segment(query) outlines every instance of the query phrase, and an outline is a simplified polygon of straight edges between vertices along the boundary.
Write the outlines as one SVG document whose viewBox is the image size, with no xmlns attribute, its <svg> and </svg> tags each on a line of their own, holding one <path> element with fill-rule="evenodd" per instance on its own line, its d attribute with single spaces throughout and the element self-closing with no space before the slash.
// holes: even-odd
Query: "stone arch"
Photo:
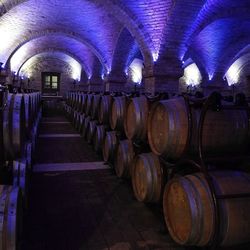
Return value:
<svg viewBox="0 0 250 250">
<path fill-rule="evenodd" d="M 22 68 L 29 60 L 37 55 L 41 54 L 45 52 L 60 52 L 69 56 L 70 57 L 71 57 L 75 60 L 81 65 L 82 65 L 81 61 L 77 56 L 72 54 L 68 51 L 63 49 L 58 49 L 49 48 L 45 49 L 37 50 L 36 53 L 35 53 L 27 58 L 20 66 L 17 72 L 17 74 L 18 76 Z M 86 72 L 85 68 L 83 68 L 86 73 L 87 74 L 89 73 L 87 72 Z M 60 59 L 58 58 L 58 60 L 62 60 Z"/>
<path fill-rule="evenodd" d="M 128 60 L 132 52 L 134 55 L 133 51 L 133 48 L 136 47 L 136 49 L 140 50 L 139 47 L 140 46 L 136 43 L 135 39 L 128 30 L 127 28 L 123 28 L 119 36 L 117 43 L 116 42 L 116 47 L 114 51 L 112 65 L 112 71 L 116 72 L 120 72 L 124 73 L 127 65 Z"/>
<path fill-rule="evenodd" d="M 201 9 L 196 18 L 195 18 L 191 27 L 182 43 L 182 55 L 184 55 L 188 49 L 193 40 L 201 31 L 214 22 L 219 19 L 228 18 L 249 18 L 250 4 L 246 2 L 245 2 L 240 6 L 239 7 L 240 2 L 234 1 L 234 5 L 232 8 L 229 4 L 227 5 L 226 6 L 225 2 L 220 0 L 210 1 L 207 0 L 206 2 Z M 231 3 L 232 5 L 232 0 Z"/>
<path fill-rule="evenodd" d="M 28 38 L 26 37 L 24 37 L 20 44 L 14 49 L 8 58 L 6 65 L 9 65 L 10 61 L 10 60 L 12 57 L 17 51 L 19 49 L 24 45 L 34 39 L 38 38 L 52 34 L 58 34 L 66 36 L 75 40 L 89 47 L 92 52 L 100 61 L 104 68 L 107 68 L 107 61 L 105 58 L 98 49 L 90 44 L 90 42 L 84 39 L 82 39 L 82 37 L 74 32 L 65 30 L 60 30 L 46 29 L 48 30 L 43 30 L 32 33 Z"/>
</svg>

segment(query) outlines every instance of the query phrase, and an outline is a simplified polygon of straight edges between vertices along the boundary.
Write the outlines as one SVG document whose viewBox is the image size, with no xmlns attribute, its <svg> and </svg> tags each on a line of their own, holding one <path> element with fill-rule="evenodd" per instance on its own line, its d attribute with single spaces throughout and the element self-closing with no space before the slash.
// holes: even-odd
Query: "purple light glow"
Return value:
<svg viewBox="0 0 250 250">
<path fill-rule="evenodd" d="M 235 19 L 221 19 L 212 23 L 201 31 L 196 37 L 191 45 L 193 51 L 200 59 L 209 75 L 213 75 L 215 71 L 219 72 L 223 67 L 223 63 L 230 61 L 225 59 L 224 54 L 227 49 L 233 46 L 237 47 L 241 36 L 250 33 L 250 23 L 247 19 L 246 21 Z M 234 36 L 231 35 L 234 34 Z"/>
<path fill-rule="evenodd" d="M 101 51 L 102 51 L 107 61 L 107 66 L 110 70 L 111 68 L 113 48 L 120 29 L 120 24 L 114 21 L 103 8 L 97 8 L 97 4 L 90 1 L 79 0 L 63 1 L 56 1 L 30 0 L 22 3 L 14 7 L 0 19 L 0 35 L 1 39 L 0 56 L 0 61 L 6 62 L 8 57 L 16 46 L 26 37 L 30 37 L 30 34 L 37 31 L 38 23 L 40 30 L 52 29 L 57 30 L 62 29 L 73 30 L 84 39 L 85 37 Z"/>
<path fill-rule="evenodd" d="M 136 58 L 143 60 L 143 56 L 142 55 L 139 47 L 137 43 L 135 42 L 130 50 L 129 54 L 128 55 L 125 67 L 125 72 L 127 68 L 128 70 L 129 65 L 131 64 L 135 57 Z"/>
<path fill-rule="evenodd" d="M 199 13 L 186 33 L 179 52 L 179 57 L 181 61 L 186 57 L 195 55 L 202 60 L 198 63 L 202 64 L 209 75 L 213 75 L 215 71 L 222 72 L 225 70 L 224 64 L 233 58 L 225 58 L 225 55 L 230 53 L 225 52 L 231 47 L 237 47 L 243 36 L 249 34 L 249 30 L 250 24 L 248 23 L 249 17 L 249 1 L 241 1 L 229 0 L 225 1 L 217 0 L 210 0 L 205 2 Z M 236 53 L 234 48 L 231 50 Z M 234 57 L 234 54 L 229 56 Z"/>
<path fill-rule="evenodd" d="M 66 37 L 62 35 L 52 34 L 42 37 L 36 38 L 25 44 L 14 54 L 10 61 L 12 70 L 17 71 L 24 62 L 29 58 L 37 53 L 48 50 L 48 48 L 51 50 L 57 50 L 68 51 L 68 54 L 73 55 L 74 58 L 78 58 L 80 63 L 82 64 L 85 71 L 87 75 L 91 75 L 93 67 L 94 57 L 93 53 L 86 46 L 79 42 L 69 37 Z"/>
<path fill-rule="evenodd" d="M 127 0 L 125 4 L 129 7 L 125 10 L 131 12 L 131 16 L 136 16 L 136 21 L 142 24 L 142 30 L 145 35 L 150 38 L 150 43 L 148 40 L 148 45 L 150 48 L 153 60 L 157 61 L 162 43 L 164 42 L 164 31 L 166 24 L 168 15 L 172 5 L 171 1 L 165 1 L 147 0 L 145 4 L 145 0 L 137 0 L 135 5 L 135 0 Z M 117 1 L 120 6 L 124 6 L 124 1 L 122 0 Z M 156 12 L 154 7 L 159 5 L 162 7 L 158 10 Z"/>
<path fill-rule="evenodd" d="M 34 56 L 24 63 L 24 64 L 20 69 L 19 74 L 22 75 L 29 77 L 32 77 L 32 74 L 35 73 L 31 70 L 33 70 L 32 66 L 39 60 L 42 58 L 45 62 L 46 60 L 46 58 L 52 58 L 63 61 L 69 65 L 71 69 L 71 75 L 72 79 L 79 80 L 80 80 L 81 74 L 81 70 L 82 70 L 81 66 L 76 60 L 69 56 L 63 53 L 59 52 L 44 52 Z"/>
</svg>

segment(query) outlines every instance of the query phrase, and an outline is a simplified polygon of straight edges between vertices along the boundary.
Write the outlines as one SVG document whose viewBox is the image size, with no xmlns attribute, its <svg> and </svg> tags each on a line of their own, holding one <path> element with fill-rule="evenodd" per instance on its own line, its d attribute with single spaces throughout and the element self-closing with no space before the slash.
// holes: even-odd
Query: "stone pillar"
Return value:
<svg viewBox="0 0 250 250">
<path fill-rule="evenodd" d="M 175 58 L 164 58 L 159 62 L 153 63 L 155 64 L 151 67 L 145 68 L 143 70 L 143 83 L 145 88 L 145 92 L 148 92 L 153 94 L 156 92 L 161 92 L 178 93 L 179 85 L 179 78 L 183 76 L 183 71 L 181 62 Z"/>
<path fill-rule="evenodd" d="M 78 86 L 79 91 L 88 91 L 88 81 L 81 81 Z"/>
<path fill-rule="evenodd" d="M 88 86 L 88 91 L 93 92 L 91 91 L 96 92 L 103 92 L 104 90 L 104 84 L 103 80 L 99 77 L 94 77 L 94 76 L 90 79 L 89 79 L 87 84 Z"/>
<path fill-rule="evenodd" d="M 126 88 L 127 78 L 125 74 L 126 73 L 120 72 L 115 74 L 113 73 L 112 73 L 105 78 L 105 91 L 113 92 L 118 91 L 126 91 L 125 86 Z"/>
<path fill-rule="evenodd" d="M 222 73 L 217 73 L 211 78 L 213 79 L 203 79 L 202 84 L 202 88 L 205 96 L 210 94 L 215 91 L 219 92 L 223 95 L 232 95 L 232 91 L 227 82 L 226 79 L 222 78 L 224 77 L 224 74 Z"/>
</svg>

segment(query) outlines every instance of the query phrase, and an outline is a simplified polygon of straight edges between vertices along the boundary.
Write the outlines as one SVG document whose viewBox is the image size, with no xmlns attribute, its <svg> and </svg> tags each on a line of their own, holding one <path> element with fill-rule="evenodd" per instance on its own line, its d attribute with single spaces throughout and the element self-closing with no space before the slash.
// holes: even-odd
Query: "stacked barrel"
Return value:
<svg viewBox="0 0 250 250">
<path fill-rule="evenodd" d="M 248 107 L 242 107 L 229 103 L 223 103 L 217 93 L 208 98 L 203 100 L 179 97 L 157 102 L 150 111 L 148 119 L 148 135 L 150 147 L 154 154 L 159 156 L 164 163 L 165 170 L 170 171 L 171 175 L 165 175 L 168 180 L 164 187 L 163 200 L 163 210 L 166 223 L 170 234 L 175 241 L 181 245 L 212 246 L 229 246 L 248 242 L 250 230 L 250 217 L 246 214 L 250 207 L 250 176 L 247 172 L 237 170 L 237 166 L 222 162 L 234 155 L 245 155 L 249 148 L 249 114 Z M 141 189 L 140 183 L 145 179 L 139 176 L 137 191 Z M 146 163 L 148 167 L 153 164 Z"/>
<path fill-rule="evenodd" d="M 249 108 L 232 103 L 221 102 L 220 95 L 216 93 L 207 98 L 182 96 L 177 96 L 170 99 L 165 96 L 150 97 L 146 95 L 99 94 L 89 93 L 71 92 L 68 96 L 66 110 L 69 117 L 78 129 L 82 128 L 81 132 L 88 142 L 94 144 L 94 148 L 98 153 L 102 150 L 104 161 L 113 166 L 118 177 L 131 178 L 135 197 L 142 202 L 156 202 L 163 205 L 164 218 L 170 234 L 175 241 L 182 245 L 208 246 L 213 244 L 223 246 L 239 244 L 249 241 L 250 227 L 250 218 L 247 213 L 250 208 L 250 176 L 246 171 L 232 170 L 233 163 L 229 165 L 220 162 L 234 155 L 247 154 L 249 147 Z M 213 159 L 209 163 L 202 158 Z"/>
<path fill-rule="evenodd" d="M 22 209 L 27 206 L 28 177 L 32 166 L 32 151 L 35 149 L 38 125 L 41 115 L 40 105 L 41 95 L 39 92 L 10 94 L 5 86 L 1 86 L 0 91 L 0 100 L 1 108 L 0 112 L 1 126 L 1 139 L 0 143 L 1 149 L 0 156 L 1 160 L 0 167 L 0 195 L 1 211 L 0 215 L 2 223 L 1 235 L 2 249 L 14 249 L 18 248 L 20 238 L 22 229 Z"/>
</svg>

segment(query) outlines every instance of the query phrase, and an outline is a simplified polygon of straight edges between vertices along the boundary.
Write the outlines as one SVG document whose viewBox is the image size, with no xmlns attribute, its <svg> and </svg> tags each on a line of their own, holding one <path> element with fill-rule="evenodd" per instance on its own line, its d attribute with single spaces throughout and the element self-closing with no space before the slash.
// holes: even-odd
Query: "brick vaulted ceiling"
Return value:
<svg viewBox="0 0 250 250">
<path fill-rule="evenodd" d="M 54 56 L 64 54 L 80 63 L 87 76 L 102 73 L 94 69 L 98 64 L 103 72 L 120 71 L 126 68 L 132 57 L 138 55 L 143 57 L 145 65 L 151 67 L 156 63 L 167 62 L 168 58 L 176 58 L 180 63 L 190 58 L 194 60 L 204 75 L 211 75 L 226 71 L 236 56 L 250 44 L 250 0 L 244 0 L 146 0 L 36 0 L 0 0 L 0 61 L 12 70 L 17 72 L 31 58 L 44 52 L 55 51 Z M 46 59 L 48 53 L 44 53 L 43 58 Z"/>
</svg>

